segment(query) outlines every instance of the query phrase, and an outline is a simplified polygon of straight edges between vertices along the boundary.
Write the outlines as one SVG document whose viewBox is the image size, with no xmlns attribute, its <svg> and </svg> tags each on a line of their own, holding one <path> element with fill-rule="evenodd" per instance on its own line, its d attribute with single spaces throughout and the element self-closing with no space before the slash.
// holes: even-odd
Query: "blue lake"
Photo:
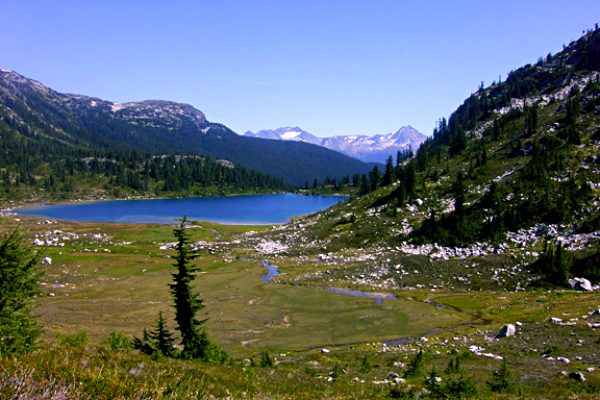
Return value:
<svg viewBox="0 0 600 400">
<path fill-rule="evenodd" d="M 15 210 L 18 214 L 73 221 L 90 222 L 161 223 L 172 223 L 185 215 L 190 219 L 214 222 L 225 224 L 252 224 L 263 225 L 280 224 L 289 221 L 291 217 L 309 214 L 325 209 L 345 200 L 342 196 L 308 196 L 292 194 L 270 194 L 268 195 L 248 195 L 213 197 L 201 197 L 173 199 L 117 200 L 90 202 L 75 204 L 48 205 L 37 207 L 28 207 Z"/>
</svg>

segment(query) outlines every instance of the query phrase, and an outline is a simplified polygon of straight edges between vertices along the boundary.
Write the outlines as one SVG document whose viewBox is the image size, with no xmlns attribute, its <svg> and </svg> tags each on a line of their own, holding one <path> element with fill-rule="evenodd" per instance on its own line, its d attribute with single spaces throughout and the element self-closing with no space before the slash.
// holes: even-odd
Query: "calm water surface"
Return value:
<svg viewBox="0 0 600 400">
<path fill-rule="evenodd" d="M 89 222 L 161 223 L 171 223 L 185 215 L 190 219 L 200 220 L 228 224 L 262 224 L 267 225 L 284 223 L 294 216 L 304 215 L 326 209 L 346 199 L 342 196 L 307 196 L 292 194 L 270 194 L 268 195 L 249 195 L 214 197 L 201 197 L 177 199 L 116 200 L 91 202 L 78 204 L 50 205 L 38 207 L 29 207 L 16 210 L 17 214 L 74 221 Z"/>
</svg>

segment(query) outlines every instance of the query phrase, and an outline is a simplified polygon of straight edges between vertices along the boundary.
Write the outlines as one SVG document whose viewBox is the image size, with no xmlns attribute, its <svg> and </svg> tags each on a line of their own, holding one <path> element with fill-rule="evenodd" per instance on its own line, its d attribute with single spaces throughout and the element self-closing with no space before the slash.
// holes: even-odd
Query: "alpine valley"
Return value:
<svg viewBox="0 0 600 400">
<path fill-rule="evenodd" d="M 391 399 L 598 399 L 600 390 L 600 29 L 595 28 L 561 50 L 514 70 L 503 80 L 480 86 L 447 118 L 441 118 L 433 134 L 417 148 L 421 136 L 409 128 L 375 138 L 317 138 L 295 127 L 251 134 L 271 140 L 240 136 L 187 105 L 158 101 L 120 104 L 88 97 L 61 94 L 13 72 L 0 72 L 0 167 L 2 175 L 0 230 L 7 233 L 0 242 L 0 397 L 26 399 Z M 96 186 L 111 198 L 113 184 L 125 193 L 185 193 L 184 186 L 233 192 L 279 190 L 329 178 L 328 189 L 349 194 L 349 199 L 328 209 L 275 226 L 218 225 L 202 221 L 183 221 L 178 227 L 144 224 L 69 222 L 16 215 L 8 206 L 25 203 L 42 190 L 57 196 L 71 187 L 83 196 Z M 370 165 L 320 146 L 332 148 L 368 160 L 386 161 L 386 166 Z M 381 141 L 391 145 L 380 149 L 362 144 Z M 22 263 L 27 273 L 7 274 Z M 7 293 L 16 293 L 14 302 L 4 302 Z M 197 313 L 185 329 L 185 317 Z M 388 161 L 388 148 L 399 157 Z M 35 316 L 44 333 L 36 330 Z"/>
</svg>

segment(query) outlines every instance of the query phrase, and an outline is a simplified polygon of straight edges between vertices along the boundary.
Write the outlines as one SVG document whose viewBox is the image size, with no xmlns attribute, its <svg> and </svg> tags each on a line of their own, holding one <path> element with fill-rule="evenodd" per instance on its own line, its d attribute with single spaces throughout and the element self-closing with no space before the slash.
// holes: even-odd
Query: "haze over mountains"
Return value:
<svg viewBox="0 0 600 400">
<path fill-rule="evenodd" d="M 246 132 L 244 136 L 267 139 L 290 141 L 299 141 L 313 144 L 337 151 L 366 162 L 372 162 L 385 163 L 386 159 L 391 155 L 395 158 L 398 151 L 402 152 L 411 149 L 416 152 L 421 143 L 425 141 L 426 136 L 410 126 L 405 126 L 393 133 L 383 134 L 379 134 L 371 136 L 363 135 L 355 135 L 335 136 L 322 138 L 305 131 L 298 127 L 284 127 L 272 130 L 262 130 L 255 133 L 250 131 Z"/>
<path fill-rule="evenodd" d="M 322 180 L 328 177 L 336 178 L 366 172 L 370 166 L 362 162 L 339 153 L 309 143 L 282 141 L 266 141 L 238 135 L 224 125 L 208 121 L 203 113 L 190 105 L 161 100 L 118 103 L 87 96 L 59 93 L 38 82 L 6 69 L 0 69 L 0 123 L 5 124 L 6 129 L 15 132 L 18 139 L 38 143 L 42 141 L 60 142 L 64 146 L 89 150 L 94 148 L 128 150 L 164 154 L 199 155 L 228 160 L 236 164 L 282 179 L 290 185 L 300 186 L 315 179 Z"/>
</svg>

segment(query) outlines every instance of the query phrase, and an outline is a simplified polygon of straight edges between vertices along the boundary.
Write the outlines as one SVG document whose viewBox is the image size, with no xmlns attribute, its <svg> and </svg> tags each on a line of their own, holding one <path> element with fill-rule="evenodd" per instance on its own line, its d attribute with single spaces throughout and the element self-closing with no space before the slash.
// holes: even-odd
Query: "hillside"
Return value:
<svg viewBox="0 0 600 400">
<path fill-rule="evenodd" d="M 262 130 L 254 133 L 249 131 L 245 133 L 245 136 L 269 139 L 291 141 L 298 141 L 315 144 L 332 150 L 337 151 L 366 162 L 380 163 L 384 164 L 389 156 L 396 157 L 398 152 L 404 153 L 410 150 L 414 151 L 425 141 L 426 136 L 410 126 L 404 126 L 395 132 L 386 134 L 379 134 L 371 136 L 363 135 L 356 135 L 334 136 L 321 138 L 313 135 L 297 127 L 286 127 L 273 130 Z"/>
<path fill-rule="evenodd" d="M 377 280 L 396 275 L 386 270 L 398 256 L 421 255 L 442 266 L 447 260 L 507 254 L 516 258 L 520 269 L 536 274 L 540 284 L 567 285 L 567 278 L 582 276 L 597 283 L 600 277 L 597 267 L 600 238 L 600 30 L 591 31 L 559 53 L 542 58 L 535 65 L 527 65 L 511 73 L 505 81 L 478 88 L 448 119 L 441 119 L 432 137 L 426 141 L 413 158 L 402 159 L 396 164 L 363 177 L 363 195 L 311 219 L 281 230 L 279 238 L 283 242 L 303 243 L 293 249 L 300 254 L 316 251 L 334 252 L 349 248 L 372 255 L 376 260 L 387 259 L 380 267 L 383 274 Z M 523 276 L 509 285 L 512 289 L 526 285 Z M 391 280 L 398 286 L 405 282 L 401 275 Z"/>
<path fill-rule="evenodd" d="M 222 124 L 208 122 L 202 112 L 189 105 L 157 100 L 139 102 L 117 103 L 85 96 L 59 93 L 35 81 L 8 70 L 0 70 L 0 119 L 5 130 L 11 130 L 18 138 L 27 137 L 31 140 L 42 140 L 90 151 L 99 149 L 104 151 L 121 150 L 173 155 L 198 155 L 227 160 L 235 164 L 284 180 L 287 184 L 299 186 L 317 179 L 322 180 L 329 176 L 337 178 L 366 171 L 369 167 L 362 162 L 324 148 L 304 143 L 266 141 L 239 136 Z"/>
</svg>

